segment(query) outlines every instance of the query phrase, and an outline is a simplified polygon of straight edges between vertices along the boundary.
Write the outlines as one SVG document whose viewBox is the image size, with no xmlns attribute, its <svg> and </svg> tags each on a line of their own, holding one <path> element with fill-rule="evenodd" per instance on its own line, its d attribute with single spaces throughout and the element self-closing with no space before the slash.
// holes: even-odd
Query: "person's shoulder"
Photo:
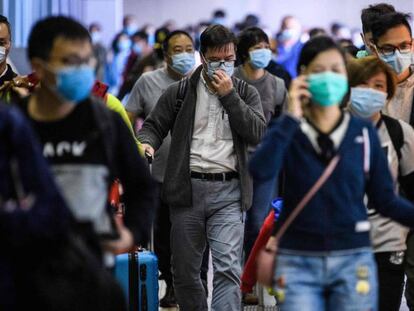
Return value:
<svg viewBox="0 0 414 311">
<path fill-rule="evenodd" d="M 266 70 L 265 71 L 265 79 L 267 80 L 275 86 L 279 87 L 284 86 L 282 87 L 286 87 L 285 82 L 283 79 L 271 73 Z"/>
<path fill-rule="evenodd" d="M 241 79 L 243 78 L 241 67 L 243 65 L 238 65 L 240 66 L 235 67 L 233 75 L 235 77 Z"/>
<path fill-rule="evenodd" d="M 7 70 L 6 75 L 12 78 L 14 78 L 18 76 L 19 75 L 15 72 L 10 64 L 7 64 Z"/>
<path fill-rule="evenodd" d="M 344 115 L 349 117 L 349 128 L 352 129 L 359 131 L 360 130 L 364 128 L 374 129 L 374 125 L 373 125 L 372 121 L 358 117 L 353 115 L 347 111 L 344 111 Z"/>
<path fill-rule="evenodd" d="M 247 95 L 254 94 L 252 93 L 257 93 L 258 95 L 258 92 L 256 88 L 245 81 L 244 80 L 233 75 L 232 77 L 234 85 L 234 86 L 239 93 L 239 95 L 243 95 L 246 92 Z"/>
<path fill-rule="evenodd" d="M 136 83 L 139 87 L 143 87 L 144 85 L 148 85 L 157 84 L 160 79 L 166 79 L 166 73 L 164 72 L 164 68 L 160 68 L 153 71 L 148 71 L 143 73 L 139 78 Z"/>
<path fill-rule="evenodd" d="M 414 130 L 412 126 L 406 122 L 400 119 L 394 119 L 400 123 L 404 136 L 405 141 L 406 139 L 406 137 L 410 137 L 410 139 L 413 139 L 414 137 Z"/>
<path fill-rule="evenodd" d="M 143 73 L 140 78 L 140 79 L 144 80 L 153 79 L 155 77 L 166 76 L 165 69 L 165 68 L 161 67 L 163 68 L 159 68 L 152 71 L 148 71 Z"/>
</svg>

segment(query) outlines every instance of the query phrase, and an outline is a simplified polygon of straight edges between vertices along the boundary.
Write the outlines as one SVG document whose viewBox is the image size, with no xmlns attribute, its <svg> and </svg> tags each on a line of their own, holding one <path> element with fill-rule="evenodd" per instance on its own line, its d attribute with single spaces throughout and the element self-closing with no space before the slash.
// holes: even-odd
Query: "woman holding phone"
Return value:
<svg viewBox="0 0 414 311">
<path fill-rule="evenodd" d="M 288 113 L 271 124 L 263 141 L 251 160 L 250 167 L 254 178 L 266 180 L 274 177 L 283 169 L 285 173 L 284 206 L 275 228 L 276 232 L 282 226 L 294 209 L 334 160 L 339 161 L 326 181 L 301 211 L 278 242 L 279 250 L 276 257 L 276 267 L 274 273 L 274 287 L 282 311 L 299 310 L 303 311 L 318 310 L 377 310 L 377 275 L 369 234 L 370 226 L 364 201 L 365 194 L 378 208 L 378 212 L 407 226 L 414 226 L 414 205 L 395 195 L 392 178 L 376 132 L 371 123 L 354 117 L 340 109 L 340 105 L 348 90 L 348 80 L 344 53 L 332 39 L 327 37 L 317 37 L 304 44 L 298 64 L 299 77 L 292 82 L 289 92 Z"/>
</svg>

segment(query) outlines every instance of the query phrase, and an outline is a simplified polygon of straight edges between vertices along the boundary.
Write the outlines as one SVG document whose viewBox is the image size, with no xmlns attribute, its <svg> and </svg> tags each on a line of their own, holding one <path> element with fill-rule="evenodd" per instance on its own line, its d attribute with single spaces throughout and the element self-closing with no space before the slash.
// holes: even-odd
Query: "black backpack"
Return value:
<svg viewBox="0 0 414 311">
<path fill-rule="evenodd" d="M 401 161 L 402 155 L 401 150 L 404 144 L 404 135 L 402 127 L 399 121 L 386 115 L 382 115 L 382 120 L 383 120 L 388 132 L 391 139 L 391 141 L 396 152 L 398 157 L 399 162 Z"/>
</svg>

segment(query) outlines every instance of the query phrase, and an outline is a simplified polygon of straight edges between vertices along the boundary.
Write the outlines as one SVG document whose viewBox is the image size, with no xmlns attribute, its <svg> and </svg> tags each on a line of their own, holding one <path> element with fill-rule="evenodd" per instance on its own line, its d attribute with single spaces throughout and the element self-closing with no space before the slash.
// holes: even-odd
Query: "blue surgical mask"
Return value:
<svg viewBox="0 0 414 311">
<path fill-rule="evenodd" d="M 186 52 L 177 54 L 171 56 L 172 62 L 170 66 L 173 70 L 181 74 L 181 75 L 185 75 L 187 74 L 194 68 L 195 64 L 195 60 L 194 53 L 189 53 Z"/>
<path fill-rule="evenodd" d="M 128 51 L 131 47 L 131 43 L 132 44 L 130 40 L 122 40 L 118 41 L 117 45 L 118 49 L 122 52 Z"/>
<path fill-rule="evenodd" d="M 388 94 L 371 88 L 355 87 L 351 88 L 350 103 L 349 109 L 353 114 L 362 118 L 369 118 L 376 113 L 380 111 L 384 108 Z"/>
<path fill-rule="evenodd" d="M 99 31 L 95 31 L 91 33 L 91 39 L 93 44 L 99 43 L 101 41 L 102 37 L 101 33 Z"/>
<path fill-rule="evenodd" d="M 136 24 L 133 23 L 131 24 L 127 26 L 126 26 L 124 30 L 127 35 L 132 36 L 136 31 L 137 33 L 138 27 Z"/>
<path fill-rule="evenodd" d="M 257 49 L 249 52 L 250 60 L 251 65 L 255 68 L 258 69 L 267 67 L 271 59 L 272 55 L 271 50 L 267 48 L 262 48 L 264 49 Z"/>
<path fill-rule="evenodd" d="M 308 75 L 308 88 L 312 96 L 312 102 L 316 104 L 321 106 L 326 107 L 339 104 L 347 92 L 348 90 L 348 82 L 346 76 L 330 71 L 320 73 L 312 74 Z"/>
<path fill-rule="evenodd" d="M 59 94 L 67 100 L 72 102 L 76 104 L 84 100 L 89 96 L 95 81 L 94 69 L 90 66 L 86 65 L 78 66 L 69 66 L 56 71 L 56 88 Z"/>
<path fill-rule="evenodd" d="M 132 48 L 135 53 L 140 55 L 141 54 L 143 50 L 142 45 L 138 43 L 134 43 L 132 46 Z"/>
<path fill-rule="evenodd" d="M 0 47 L 0 63 L 4 61 L 6 58 L 6 48 L 1 46 Z"/>
<path fill-rule="evenodd" d="M 151 47 L 152 46 L 155 44 L 155 34 L 149 34 L 148 39 L 148 43 Z"/>
<path fill-rule="evenodd" d="M 414 60 L 414 56 L 413 52 L 412 52 L 401 54 L 400 51 L 396 50 L 394 54 L 390 56 L 385 56 L 381 54 L 379 54 L 380 58 L 392 68 L 398 74 L 402 73 L 405 70 L 411 65 L 413 64 Z"/>
<path fill-rule="evenodd" d="M 213 18 L 211 22 L 212 24 L 216 24 L 226 26 L 227 22 L 225 17 L 215 17 L 217 18 Z"/>
<path fill-rule="evenodd" d="M 227 75 L 231 77 L 233 75 L 234 71 L 234 61 L 208 61 L 203 57 L 207 65 L 207 74 L 210 79 L 212 79 L 213 75 L 214 75 L 215 71 L 220 70 L 224 71 Z"/>
<path fill-rule="evenodd" d="M 293 39 L 297 38 L 298 37 L 298 33 L 295 29 L 291 28 L 290 28 L 282 31 L 279 36 L 279 40 L 283 42 Z"/>
</svg>

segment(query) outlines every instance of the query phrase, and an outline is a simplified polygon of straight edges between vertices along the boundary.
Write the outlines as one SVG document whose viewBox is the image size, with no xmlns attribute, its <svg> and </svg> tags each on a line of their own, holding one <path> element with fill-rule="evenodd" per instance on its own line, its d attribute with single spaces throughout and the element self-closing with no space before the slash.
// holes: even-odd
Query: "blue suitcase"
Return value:
<svg viewBox="0 0 414 311">
<path fill-rule="evenodd" d="M 158 282 L 158 261 L 156 256 L 152 252 L 146 251 L 138 251 L 116 256 L 115 275 L 126 295 L 129 307 L 128 311 L 158 311 L 159 309 L 158 293 L 159 289 Z"/>
</svg>

